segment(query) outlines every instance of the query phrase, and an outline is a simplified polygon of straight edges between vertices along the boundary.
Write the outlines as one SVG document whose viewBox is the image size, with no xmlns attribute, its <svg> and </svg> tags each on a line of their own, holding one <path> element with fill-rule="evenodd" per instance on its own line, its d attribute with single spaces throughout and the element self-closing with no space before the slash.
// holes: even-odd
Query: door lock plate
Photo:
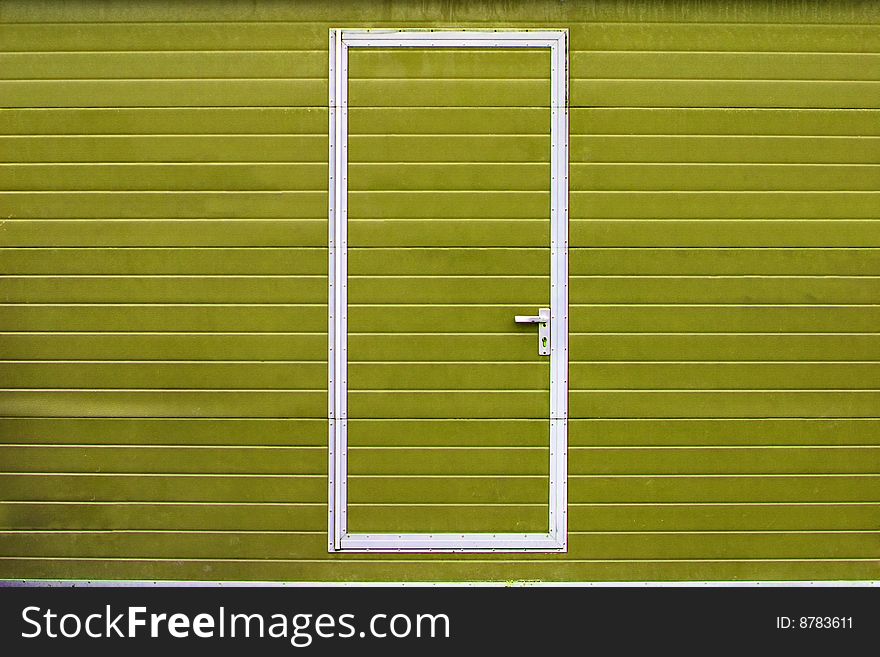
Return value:
<svg viewBox="0 0 880 657">
<path fill-rule="evenodd" d="M 550 331 L 551 314 L 549 308 L 539 308 L 539 315 L 531 316 L 523 316 L 519 315 L 515 316 L 515 323 L 533 323 L 538 324 L 538 354 L 544 356 L 549 356 L 551 352 Z"/>
</svg>

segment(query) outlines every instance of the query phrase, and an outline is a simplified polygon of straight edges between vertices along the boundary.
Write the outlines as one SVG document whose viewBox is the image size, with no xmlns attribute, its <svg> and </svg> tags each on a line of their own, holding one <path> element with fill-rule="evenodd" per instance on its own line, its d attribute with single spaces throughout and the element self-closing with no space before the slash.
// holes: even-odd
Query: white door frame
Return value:
<svg viewBox="0 0 880 657">
<path fill-rule="evenodd" d="M 522 551 L 565 552 L 567 547 L 568 289 L 568 30 L 544 30 L 466 31 L 438 30 L 336 29 L 330 31 L 329 89 L 329 349 L 329 479 L 329 551 L 355 552 L 463 552 Z M 551 234 L 550 238 L 551 274 L 549 466 L 549 533 L 435 533 L 429 534 L 349 533 L 347 527 L 347 226 L 348 69 L 348 49 L 353 47 L 410 48 L 545 48 L 551 51 Z"/>
</svg>

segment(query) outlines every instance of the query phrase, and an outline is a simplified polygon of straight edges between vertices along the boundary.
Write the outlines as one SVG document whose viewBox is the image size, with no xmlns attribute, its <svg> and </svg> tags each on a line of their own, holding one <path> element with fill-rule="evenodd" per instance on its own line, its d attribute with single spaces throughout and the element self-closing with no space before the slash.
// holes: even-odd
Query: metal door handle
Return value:
<svg viewBox="0 0 880 657">
<path fill-rule="evenodd" d="M 523 315 L 515 315 L 515 323 L 534 323 L 538 324 L 538 355 L 550 355 L 550 329 L 551 313 L 549 308 L 540 308 L 538 315 L 531 316 Z"/>
</svg>

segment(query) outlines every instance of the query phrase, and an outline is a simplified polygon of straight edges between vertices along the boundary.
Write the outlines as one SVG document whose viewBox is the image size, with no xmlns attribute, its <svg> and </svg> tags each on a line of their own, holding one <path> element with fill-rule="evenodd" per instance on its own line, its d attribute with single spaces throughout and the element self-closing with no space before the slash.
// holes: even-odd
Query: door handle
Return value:
<svg viewBox="0 0 880 657">
<path fill-rule="evenodd" d="M 549 308 L 540 308 L 537 315 L 530 316 L 528 315 L 515 315 L 515 323 L 533 323 L 538 324 L 538 354 L 546 356 L 550 354 L 550 329 L 551 313 Z"/>
</svg>

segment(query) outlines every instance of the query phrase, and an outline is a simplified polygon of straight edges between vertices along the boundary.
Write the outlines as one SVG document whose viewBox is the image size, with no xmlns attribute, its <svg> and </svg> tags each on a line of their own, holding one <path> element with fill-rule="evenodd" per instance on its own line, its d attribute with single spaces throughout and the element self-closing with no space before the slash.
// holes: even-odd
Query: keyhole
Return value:
<svg viewBox="0 0 880 657">
<path fill-rule="evenodd" d="M 542 345 L 545 349 L 547 346 L 547 338 L 545 337 L 543 338 L 542 339 Z"/>
</svg>

